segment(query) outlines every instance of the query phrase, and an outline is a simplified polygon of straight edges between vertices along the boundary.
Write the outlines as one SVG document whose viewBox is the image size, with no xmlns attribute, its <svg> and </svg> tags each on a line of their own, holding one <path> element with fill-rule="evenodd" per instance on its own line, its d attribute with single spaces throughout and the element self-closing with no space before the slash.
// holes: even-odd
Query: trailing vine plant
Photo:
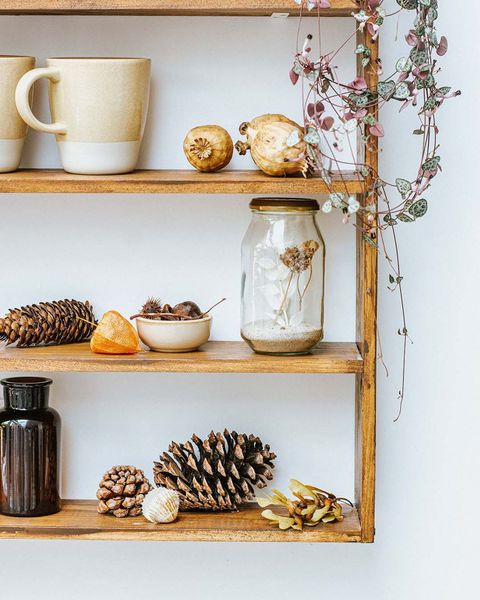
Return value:
<svg viewBox="0 0 480 600">
<path fill-rule="evenodd" d="M 329 0 L 295 0 L 301 7 L 301 17 L 305 10 L 317 10 L 319 57 L 312 57 L 312 35 L 308 35 L 301 46 L 297 35 L 297 48 L 290 74 L 291 81 L 295 86 L 301 79 L 304 122 L 304 140 L 307 144 L 307 160 L 324 181 L 329 191 L 328 197 L 321 209 L 327 214 L 336 208 L 342 211 L 344 224 L 354 215 L 365 241 L 376 248 L 386 259 L 390 269 L 389 290 L 399 292 L 403 325 L 397 331 L 403 342 L 403 361 L 397 421 L 401 413 L 405 392 L 406 355 L 409 337 L 402 284 L 403 280 L 396 229 L 400 223 L 412 223 L 427 214 L 428 202 L 424 196 L 441 168 L 436 114 L 447 99 L 458 96 L 461 92 L 439 84 L 438 77 L 441 71 L 438 60 L 449 50 L 446 37 L 437 35 L 438 0 L 397 0 L 391 13 L 385 9 L 386 0 L 355 0 L 358 8 L 352 14 L 357 24 L 356 31 L 335 50 L 322 54 L 320 27 L 320 10 L 332 7 Z M 412 133 L 419 138 L 419 167 L 413 179 L 402 174 L 393 182 L 386 181 L 357 155 L 351 137 L 356 133 L 366 152 L 376 152 L 375 139 L 385 136 L 385 129 L 378 120 L 378 110 L 388 102 L 398 102 L 400 112 L 411 106 L 418 114 L 418 126 Z M 396 16 L 402 11 L 412 12 L 412 24 L 405 36 L 406 52 L 385 75 L 381 61 L 371 50 L 386 18 Z M 359 32 L 367 32 L 372 44 L 357 44 L 355 52 L 364 70 L 375 69 L 381 79 L 374 88 L 368 85 L 366 77 L 359 76 L 350 82 L 340 82 L 335 60 L 339 53 Z M 345 180 L 345 192 L 333 191 L 333 173 L 348 170 L 353 168 L 357 176 L 365 179 L 368 185 L 365 204 L 361 205 L 354 195 L 349 194 Z M 385 238 L 386 232 L 391 233 L 394 251 L 392 258 L 389 254 Z M 288 143 L 294 145 L 299 141 L 296 135 Z"/>
</svg>

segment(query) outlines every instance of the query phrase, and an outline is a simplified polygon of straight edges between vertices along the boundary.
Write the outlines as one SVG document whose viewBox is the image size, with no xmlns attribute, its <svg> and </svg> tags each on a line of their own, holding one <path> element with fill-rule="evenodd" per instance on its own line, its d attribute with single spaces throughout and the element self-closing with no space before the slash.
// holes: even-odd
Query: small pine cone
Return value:
<svg viewBox="0 0 480 600">
<path fill-rule="evenodd" d="M 208 510 L 212 511 L 237 510 L 239 505 L 254 500 L 254 488 L 264 488 L 273 477 L 273 461 L 277 456 L 270 451 L 270 445 L 264 445 L 260 439 L 253 435 L 239 434 L 225 430 L 224 434 L 211 432 L 205 441 L 194 435 L 186 444 L 170 443 L 169 453 L 165 452 L 161 455 L 159 461 L 154 463 L 154 479 L 157 486 L 177 491 L 180 497 L 180 510 Z"/>
<path fill-rule="evenodd" d="M 117 517 L 137 516 L 141 514 L 142 510 L 142 504 L 146 494 L 153 488 L 145 476 L 143 471 L 134 467 L 122 465 L 120 466 L 115 466 L 105 473 L 99 484 L 99 488 L 96 495 L 99 501 L 98 508 L 98 512 L 104 514 L 110 513 Z"/>
<path fill-rule="evenodd" d="M 94 332 L 96 324 L 92 307 L 89 302 L 82 302 L 67 299 L 58 301 L 39 303 L 9 310 L 6 316 L 0 319 L 0 340 L 4 340 L 7 345 L 16 343 L 18 348 L 43 345 L 75 343 L 89 340 Z"/>
</svg>

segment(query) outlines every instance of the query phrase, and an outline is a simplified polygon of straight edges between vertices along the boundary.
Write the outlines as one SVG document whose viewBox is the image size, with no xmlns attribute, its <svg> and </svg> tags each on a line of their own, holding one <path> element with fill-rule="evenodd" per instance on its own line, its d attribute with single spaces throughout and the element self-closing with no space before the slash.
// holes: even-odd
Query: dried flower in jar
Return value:
<svg viewBox="0 0 480 600">
<path fill-rule="evenodd" d="M 292 271 L 296 273 L 300 273 L 311 267 L 312 260 L 315 253 L 319 247 L 319 243 L 313 240 L 308 240 L 297 246 L 287 248 L 284 253 L 279 256 L 284 265 L 288 267 Z"/>
</svg>

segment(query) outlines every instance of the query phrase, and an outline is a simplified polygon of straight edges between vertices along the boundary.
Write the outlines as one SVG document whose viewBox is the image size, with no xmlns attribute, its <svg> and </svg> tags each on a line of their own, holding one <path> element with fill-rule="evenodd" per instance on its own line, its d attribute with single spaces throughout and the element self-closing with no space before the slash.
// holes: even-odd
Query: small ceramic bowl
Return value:
<svg viewBox="0 0 480 600">
<path fill-rule="evenodd" d="M 140 339 L 145 344 L 153 351 L 177 353 L 182 352 L 190 352 L 196 350 L 202 345 L 208 341 L 210 335 L 212 316 L 207 316 L 200 319 L 180 321 L 173 321 L 155 320 L 138 317 L 136 320 L 137 328 Z"/>
</svg>

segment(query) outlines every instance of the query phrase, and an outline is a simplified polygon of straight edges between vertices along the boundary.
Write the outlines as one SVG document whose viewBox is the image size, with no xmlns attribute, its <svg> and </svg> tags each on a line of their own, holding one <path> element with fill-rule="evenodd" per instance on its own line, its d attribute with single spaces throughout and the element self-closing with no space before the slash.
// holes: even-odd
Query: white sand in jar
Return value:
<svg viewBox="0 0 480 600">
<path fill-rule="evenodd" d="M 323 335 L 322 329 L 306 323 L 288 327 L 288 328 L 273 325 L 271 321 L 258 321 L 249 323 L 242 328 L 241 333 L 242 337 L 248 342 L 255 351 L 262 353 L 288 354 L 303 353 L 307 352 L 317 343 L 322 339 Z"/>
</svg>

